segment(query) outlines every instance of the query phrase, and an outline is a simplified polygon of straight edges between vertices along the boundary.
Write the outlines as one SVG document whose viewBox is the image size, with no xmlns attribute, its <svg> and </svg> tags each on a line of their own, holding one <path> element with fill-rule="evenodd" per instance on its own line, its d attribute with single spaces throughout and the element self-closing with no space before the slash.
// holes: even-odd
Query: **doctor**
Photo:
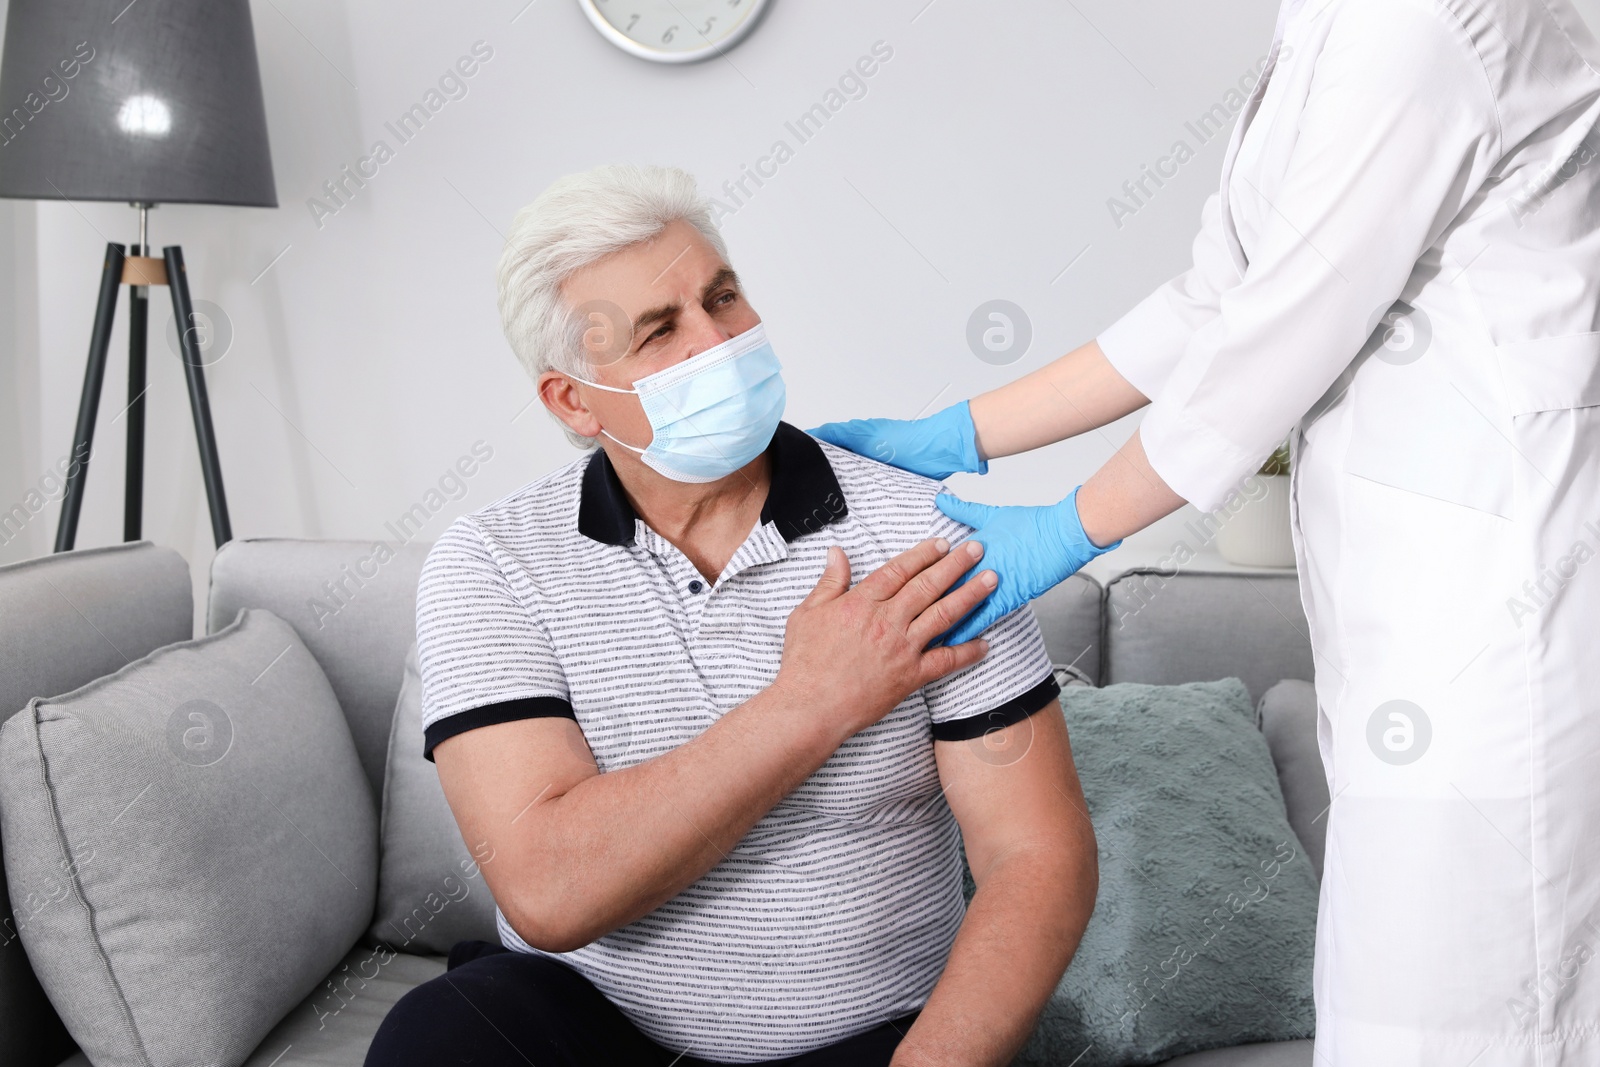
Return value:
<svg viewBox="0 0 1600 1067">
<path fill-rule="evenodd" d="M 976 528 L 1000 587 L 950 638 L 962 640 L 1186 501 L 1213 510 L 1284 439 L 1293 441 L 1292 512 L 1301 586 L 1316 659 L 1320 750 L 1332 797 L 1316 945 L 1317 1065 L 1553 1066 L 1600 1063 L 1600 420 L 1600 48 L 1567 0 L 1285 0 L 1267 65 L 1233 132 L 1218 192 L 1205 203 L 1191 269 L 1159 288 L 1092 342 L 1016 382 L 918 421 L 860 420 L 818 428 L 823 438 L 937 479 L 1099 427 L 1148 404 L 1142 425 L 1115 457 L 1057 506 L 996 508 L 941 496 L 945 512 Z"/>
</svg>

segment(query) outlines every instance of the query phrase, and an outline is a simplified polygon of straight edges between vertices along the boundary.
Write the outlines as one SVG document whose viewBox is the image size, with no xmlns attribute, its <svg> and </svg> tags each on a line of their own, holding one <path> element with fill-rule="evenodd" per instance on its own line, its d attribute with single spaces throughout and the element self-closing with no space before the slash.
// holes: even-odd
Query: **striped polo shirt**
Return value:
<svg viewBox="0 0 1600 1067">
<path fill-rule="evenodd" d="M 454 522 L 430 550 L 420 579 L 417 620 L 426 755 L 444 738 L 481 726 L 535 716 L 566 716 L 577 721 L 602 774 L 625 769 L 684 745 L 775 680 L 787 618 L 820 578 L 829 544 L 845 549 L 856 581 L 923 539 L 940 535 L 955 543 L 972 532 L 934 507 L 939 483 L 851 454 L 781 423 L 769 448 L 772 484 L 759 520 L 715 581 L 707 582 L 681 552 L 636 516 L 604 451 L 597 450 Z M 525 944 L 497 909 L 498 933 L 507 948 L 551 956 L 578 970 L 657 1044 L 733 1064 L 786 1057 L 835 1042 L 921 1008 L 941 974 L 964 913 L 960 831 L 941 791 L 932 741 L 970 742 L 1048 706 L 1060 693 L 1035 619 L 1025 608 L 990 627 L 988 657 L 913 694 L 877 723 L 853 735 L 817 771 L 757 822 L 722 861 L 657 910 L 572 952 L 546 953 Z"/>
</svg>

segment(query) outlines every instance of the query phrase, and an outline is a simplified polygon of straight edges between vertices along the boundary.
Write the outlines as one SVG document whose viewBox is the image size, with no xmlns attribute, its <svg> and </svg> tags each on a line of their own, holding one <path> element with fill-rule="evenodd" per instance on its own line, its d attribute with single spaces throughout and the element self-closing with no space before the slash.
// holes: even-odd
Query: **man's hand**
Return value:
<svg viewBox="0 0 1600 1067">
<path fill-rule="evenodd" d="M 996 578 L 992 571 L 982 571 L 948 596 L 945 591 L 982 556 L 982 544 L 969 540 L 952 552 L 945 538 L 927 540 L 900 554 L 851 589 L 849 560 L 841 548 L 829 547 L 827 565 L 813 592 L 791 613 L 786 629 L 781 665 L 773 687 L 793 696 L 808 708 L 839 715 L 840 741 L 876 722 L 914 691 L 948 674 L 978 662 L 987 652 L 987 642 L 980 640 L 928 649 L 929 643 L 967 613 L 995 588 Z"/>
</svg>

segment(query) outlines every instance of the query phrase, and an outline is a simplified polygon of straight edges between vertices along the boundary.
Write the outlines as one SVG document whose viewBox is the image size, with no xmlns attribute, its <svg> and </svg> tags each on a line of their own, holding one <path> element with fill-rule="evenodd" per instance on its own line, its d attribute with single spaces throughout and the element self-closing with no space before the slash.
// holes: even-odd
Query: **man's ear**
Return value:
<svg viewBox="0 0 1600 1067">
<path fill-rule="evenodd" d="M 550 370 L 542 373 L 537 381 L 538 395 L 543 404 L 564 424 L 575 433 L 588 438 L 598 437 L 601 431 L 600 423 L 584 403 L 573 379 L 557 371 Z"/>
</svg>

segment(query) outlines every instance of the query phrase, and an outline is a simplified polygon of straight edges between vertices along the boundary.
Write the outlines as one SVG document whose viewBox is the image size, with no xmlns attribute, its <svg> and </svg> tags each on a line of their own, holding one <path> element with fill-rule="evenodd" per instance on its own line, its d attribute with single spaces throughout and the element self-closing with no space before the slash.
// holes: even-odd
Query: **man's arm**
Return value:
<svg viewBox="0 0 1600 1067">
<path fill-rule="evenodd" d="M 846 739 L 881 718 L 914 690 L 982 658 L 986 642 L 925 650 L 928 643 L 993 589 L 993 574 L 940 597 L 981 556 L 981 547 L 962 545 L 953 550 L 942 540 L 929 540 L 898 556 L 850 589 L 849 563 L 841 549 L 830 548 L 828 564 L 815 590 L 789 617 L 780 669 L 772 686 L 727 713 L 692 742 L 630 768 L 600 775 L 577 723 L 565 718 L 532 718 L 472 729 L 443 740 L 433 750 L 442 785 L 464 838 L 477 854 L 487 844 L 492 860 L 481 863 L 491 893 L 515 931 L 530 945 L 548 951 L 570 951 L 657 909 L 721 861 L 756 821 L 821 766 Z"/>
<path fill-rule="evenodd" d="M 1098 881 L 1096 842 L 1072 756 L 1066 726 L 1057 701 L 1002 730 L 968 741 L 934 742 L 935 753 L 946 798 L 959 823 L 977 889 L 942 976 L 892 1060 L 892 1067 L 1004 1067 L 1027 1041 L 1046 1002 L 1072 958 L 1094 906 Z"/>
</svg>

